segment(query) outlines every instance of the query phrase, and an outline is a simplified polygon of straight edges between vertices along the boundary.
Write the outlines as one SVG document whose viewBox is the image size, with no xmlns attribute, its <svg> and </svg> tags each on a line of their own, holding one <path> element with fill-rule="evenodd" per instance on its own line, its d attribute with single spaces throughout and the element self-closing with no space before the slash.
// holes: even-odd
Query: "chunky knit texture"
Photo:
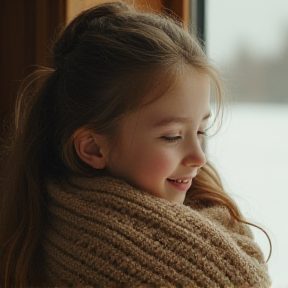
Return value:
<svg viewBox="0 0 288 288">
<path fill-rule="evenodd" d="M 159 199 L 132 187 L 122 181 L 107 177 L 90 179 L 74 178 L 57 183 L 50 181 L 48 185 L 48 215 L 47 224 L 43 234 L 44 268 L 47 285 L 61 287 L 147 287 L 229 287 L 269 287 L 269 279 L 266 265 L 259 247 L 255 243 L 249 228 L 231 219 L 225 207 L 216 206 L 193 205 L 193 208 L 183 205 L 173 204 L 163 199 Z"/>
</svg>

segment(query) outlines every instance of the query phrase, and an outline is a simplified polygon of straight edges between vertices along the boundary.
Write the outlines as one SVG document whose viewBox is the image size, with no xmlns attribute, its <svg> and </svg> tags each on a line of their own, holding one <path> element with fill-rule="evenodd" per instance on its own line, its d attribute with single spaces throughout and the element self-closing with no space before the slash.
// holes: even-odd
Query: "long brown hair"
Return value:
<svg viewBox="0 0 288 288">
<path fill-rule="evenodd" d="M 53 48 L 51 68 L 43 67 L 27 78 L 19 92 L 13 125 L 3 148 L 1 169 L 0 230 L 0 287 L 21 287 L 41 285 L 41 247 L 39 243 L 45 218 L 45 192 L 44 183 L 46 177 L 64 177 L 68 174 L 85 175 L 95 173 L 93 169 L 80 160 L 75 152 L 72 135 L 77 128 L 86 127 L 113 138 L 117 133 L 117 124 L 125 114 L 139 106 L 140 101 L 148 91 L 160 83 L 166 83 L 167 88 L 171 85 L 177 71 L 186 65 L 192 66 L 208 76 L 215 89 L 218 106 L 216 116 L 220 113 L 222 94 L 222 85 L 216 69 L 210 65 L 197 40 L 182 28 L 180 23 L 164 15 L 158 15 L 137 12 L 130 6 L 120 2 L 100 5 L 82 13 L 74 19 L 60 35 Z M 239 221 L 245 223 L 236 205 L 224 191 L 216 172 L 209 163 L 205 165 L 197 180 L 191 197 L 205 199 L 226 206 L 233 217 Z"/>
</svg>

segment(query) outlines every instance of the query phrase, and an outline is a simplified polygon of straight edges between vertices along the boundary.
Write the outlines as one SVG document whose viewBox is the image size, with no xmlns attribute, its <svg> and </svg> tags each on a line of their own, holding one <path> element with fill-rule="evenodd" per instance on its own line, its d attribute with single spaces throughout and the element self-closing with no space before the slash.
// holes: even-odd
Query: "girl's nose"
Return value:
<svg viewBox="0 0 288 288">
<path fill-rule="evenodd" d="M 204 166 L 206 162 L 206 157 L 203 151 L 199 141 L 198 142 L 198 138 L 193 145 L 191 142 L 190 144 L 186 151 L 185 156 L 183 160 L 183 165 L 187 166 L 200 167 Z"/>
</svg>

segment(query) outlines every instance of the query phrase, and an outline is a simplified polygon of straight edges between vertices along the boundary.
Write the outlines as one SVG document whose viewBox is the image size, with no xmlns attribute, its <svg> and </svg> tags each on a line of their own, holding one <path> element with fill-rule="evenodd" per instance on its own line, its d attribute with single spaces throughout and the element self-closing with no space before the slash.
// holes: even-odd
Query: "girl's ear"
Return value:
<svg viewBox="0 0 288 288">
<path fill-rule="evenodd" d="M 74 141 L 74 145 L 76 152 L 82 161 L 92 167 L 97 169 L 101 169 L 105 168 L 106 162 L 106 158 L 102 151 L 107 151 L 107 140 L 105 136 L 97 134 L 93 130 L 84 128 L 79 128 L 73 133 Z"/>
</svg>

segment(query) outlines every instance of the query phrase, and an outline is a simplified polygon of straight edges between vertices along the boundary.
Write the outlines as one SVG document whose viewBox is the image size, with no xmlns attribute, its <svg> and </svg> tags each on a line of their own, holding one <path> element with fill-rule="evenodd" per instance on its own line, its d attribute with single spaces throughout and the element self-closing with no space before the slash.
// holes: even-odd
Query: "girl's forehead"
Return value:
<svg viewBox="0 0 288 288">
<path fill-rule="evenodd" d="M 202 82 L 206 82 L 207 87 L 211 87 L 210 86 L 208 75 L 195 69 L 193 66 L 187 66 L 186 66 L 173 73 L 163 73 L 164 75 L 155 81 L 151 86 L 147 93 L 143 95 L 142 99 L 140 102 L 140 107 L 145 107 L 153 104 L 157 102 L 166 102 L 172 100 L 176 97 L 180 97 L 183 92 L 187 88 L 191 90 L 191 95 L 193 92 L 200 85 L 202 85 Z"/>
<path fill-rule="evenodd" d="M 208 78 L 203 74 L 196 72 L 193 74 L 188 73 L 179 78 L 175 84 L 167 89 L 160 95 L 158 90 L 154 91 L 152 90 L 145 100 L 147 104 L 140 107 L 134 115 L 138 122 L 146 122 L 156 126 L 159 122 L 159 126 L 164 125 L 164 123 L 173 122 L 183 123 L 190 118 L 190 122 L 196 119 L 202 119 L 210 114 L 210 84 Z"/>
</svg>

